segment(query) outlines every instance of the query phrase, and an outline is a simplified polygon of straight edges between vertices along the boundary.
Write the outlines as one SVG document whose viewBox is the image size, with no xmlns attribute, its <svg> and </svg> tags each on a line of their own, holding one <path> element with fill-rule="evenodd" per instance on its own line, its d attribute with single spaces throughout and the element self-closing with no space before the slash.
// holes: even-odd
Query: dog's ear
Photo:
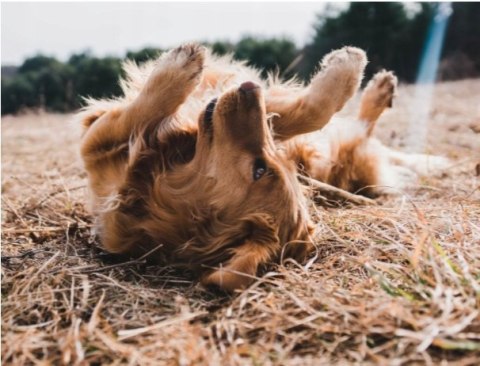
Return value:
<svg viewBox="0 0 480 366">
<path fill-rule="evenodd" d="M 275 254 L 271 246 L 263 244 L 256 243 L 252 241 L 248 241 L 233 250 L 233 255 L 229 261 L 224 265 L 205 276 L 201 281 L 204 286 L 217 286 L 223 290 L 231 292 L 235 290 L 247 287 L 255 278 L 259 266 L 264 263 L 268 262 Z"/>
<path fill-rule="evenodd" d="M 221 264 L 218 269 L 205 275 L 201 281 L 205 286 L 214 285 L 226 291 L 235 291 L 233 290 L 247 287 L 255 278 L 258 268 L 262 265 L 274 259 L 280 253 L 280 241 L 278 237 L 278 230 L 273 218 L 267 215 L 253 214 L 241 221 L 244 223 L 236 229 L 242 232 L 235 235 L 229 234 L 230 237 L 248 236 L 240 244 L 229 250 L 231 253 L 229 260 Z"/>
</svg>

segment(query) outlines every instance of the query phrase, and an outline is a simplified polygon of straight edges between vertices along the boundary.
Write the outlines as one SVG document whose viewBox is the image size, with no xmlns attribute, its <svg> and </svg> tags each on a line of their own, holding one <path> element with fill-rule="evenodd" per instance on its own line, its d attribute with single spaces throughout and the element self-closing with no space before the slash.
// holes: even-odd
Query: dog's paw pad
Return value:
<svg viewBox="0 0 480 366">
<path fill-rule="evenodd" d="M 203 64 L 205 56 L 205 47 L 199 44 L 189 43 L 190 44 L 185 44 L 178 47 L 174 49 L 172 53 L 176 60 L 186 65 L 191 64 Z"/>
<path fill-rule="evenodd" d="M 324 57 L 322 61 L 322 69 L 326 70 L 331 67 L 339 67 L 347 69 L 350 68 L 359 72 L 363 72 L 363 71 L 366 66 L 367 62 L 367 58 L 366 53 L 362 50 L 358 48 L 354 47 L 344 47 L 344 48 L 337 50 L 331 52 Z"/>
<path fill-rule="evenodd" d="M 393 99 L 396 95 L 398 81 L 396 76 L 390 71 L 383 70 L 374 75 L 374 76 L 368 84 L 365 89 L 365 93 L 371 94 L 377 102 L 377 103 L 391 107 Z"/>
<path fill-rule="evenodd" d="M 381 71 L 376 73 L 373 77 L 372 81 L 374 86 L 380 89 L 384 88 L 389 89 L 392 93 L 396 88 L 398 83 L 397 78 L 392 71 L 381 70 Z"/>
<path fill-rule="evenodd" d="M 183 74 L 190 79 L 195 79 L 201 74 L 203 69 L 206 49 L 200 45 L 191 43 L 193 44 L 185 44 L 176 48 L 165 54 L 160 58 L 156 67 L 159 72 L 166 70 L 175 70 L 180 78 Z"/>
<path fill-rule="evenodd" d="M 318 98 L 322 98 L 330 101 L 330 107 L 336 111 L 340 110 L 346 102 L 359 88 L 367 62 L 367 58 L 365 52 L 359 48 L 351 47 L 346 47 L 331 52 L 322 59 L 320 72 L 312 79 L 311 87 L 312 85 L 309 101 L 312 105 L 318 104 Z"/>
<path fill-rule="evenodd" d="M 246 288 L 253 280 L 248 276 L 243 276 L 239 273 L 229 272 L 227 267 L 227 270 L 220 269 L 215 271 L 207 276 L 201 279 L 201 283 L 206 287 L 217 288 L 227 292 L 232 292 L 237 289 Z"/>
</svg>

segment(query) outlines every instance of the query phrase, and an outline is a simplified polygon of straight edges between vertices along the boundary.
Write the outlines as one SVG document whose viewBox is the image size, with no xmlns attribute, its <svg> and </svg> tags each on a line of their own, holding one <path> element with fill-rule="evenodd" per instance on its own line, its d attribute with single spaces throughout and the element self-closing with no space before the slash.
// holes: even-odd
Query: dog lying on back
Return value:
<svg viewBox="0 0 480 366">
<path fill-rule="evenodd" d="M 320 70 L 307 87 L 291 82 L 281 82 L 273 78 L 262 80 L 257 71 L 227 57 L 216 57 L 199 45 L 184 45 L 162 55 L 159 59 L 140 66 L 130 63 L 125 64 L 126 77 L 121 83 L 125 96 L 117 100 L 92 101 L 79 116 L 85 128 L 81 143 L 81 155 L 88 174 L 92 211 L 96 218 L 102 243 L 107 251 L 138 256 L 151 252 L 150 256 L 160 263 L 186 266 L 198 272 L 202 283 L 230 290 L 248 285 L 261 265 L 276 260 L 282 255 L 302 261 L 313 247 L 311 238 L 314 230 L 308 211 L 308 188 L 299 182 L 299 174 L 353 192 L 369 195 L 384 193 L 385 188 L 397 186 L 416 170 L 421 173 L 427 164 L 428 156 L 403 154 L 390 150 L 371 137 L 375 123 L 384 109 L 391 105 L 397 80 L 391 72 L 378 73 L 364 90 L 358 119 L 334 120 L 322 129 L 358 89 L 367 60 L 363 50 L 350 47 L 331 52 L 323 59 Z"/>
</svg>

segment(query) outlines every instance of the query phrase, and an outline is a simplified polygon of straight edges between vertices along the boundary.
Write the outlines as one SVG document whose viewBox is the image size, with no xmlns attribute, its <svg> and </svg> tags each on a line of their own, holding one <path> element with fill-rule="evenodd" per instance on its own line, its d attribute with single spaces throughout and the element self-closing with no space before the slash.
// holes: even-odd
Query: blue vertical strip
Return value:
<svg viewBox="0 0 480 366">
<path fill-rule="evenodd" d="M 414 97 L 413 102 L 410 107 L 410 121 L 407 136 L 407 144 L 411 150 L 425 153 L 427 138 L 428 122 L 430 118 L 431 107 L 434 90 L 434 86 L 438 69 L 446 30 L 449 18 L 452 12 L 451 3 L 444 3 L 436 4 L 435 15 L 430 24 L 425 40 L 416 81 Z"/>
<path fill-rule="evenodd" d="M 435 82 L 441 54 L 446 29 L 451 13 L 451 3 L 442 3 L 438 5 L 437 13 L 434 17 L 433 21 L 430 26 L 427 35 L 422 56 L 419 70 L 416 82 L 423 84 Z"/>
</svg>

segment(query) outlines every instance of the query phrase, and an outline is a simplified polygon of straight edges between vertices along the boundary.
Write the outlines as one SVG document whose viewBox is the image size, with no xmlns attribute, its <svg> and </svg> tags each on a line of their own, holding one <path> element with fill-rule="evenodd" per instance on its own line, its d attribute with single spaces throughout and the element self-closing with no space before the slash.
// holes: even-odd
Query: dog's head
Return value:
<svg viewBox="0 0 480 366">
<path fill-rule="evenodd" d="M 232 90 L 211 101 L 200 116 L 197 143 L 193 160 L 188 165 L 192 178 L 192 186 L 196 187 L 188 193 L 195 196 L 193 207 L 196 207 L 194 227 L 198 244 L 187 243 L 183 251 L 196 253 L 200 261 L 223 269 L 208 271 L 203 280 L 204 284 L 214 284 L 229 290 L 247 285 L 256 273 L 258 266 L 284 253 L 299 258 L 305 255 L 311 230 L 304 195 L 296 177 L 296 169 L 293 163 L 285 158 L 280 148 L 276 146 L 268 123 L 262 88 L 251 82 L 245 82 L 238 89 Z"/>
</svg>

